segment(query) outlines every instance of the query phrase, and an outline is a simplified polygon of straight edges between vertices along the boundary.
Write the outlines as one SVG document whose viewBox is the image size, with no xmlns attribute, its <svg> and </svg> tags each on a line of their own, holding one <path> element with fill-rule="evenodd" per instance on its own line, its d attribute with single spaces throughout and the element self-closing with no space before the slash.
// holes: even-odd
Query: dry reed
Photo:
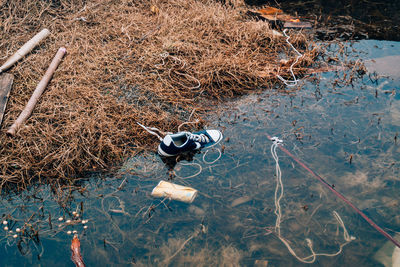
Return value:
<svg viewBox="0 0 400 267">
<path fill-rule="evenodd" d="M 286 65 L 279 64 L 279 53 L 290 51 L 283 38 L 275 37 L 271 32 L 268 24 L 245 16 L 245 8 L 211 1 L 181 0 L 156 0 L 152 1 L 118 0 L 98 1 L 68 0 L 5 0 L 0 3 L 0 62 L 2 63 L 37 32 L 47 27 L 52 34 L 27 56 L 7 72 L 15 75 L 14 86 L 11 93 L 0 136 L 0 187 L 13 182 L 23 187 L 32 181 L 58 178 L 72 179 L 92 170 L 103 170 L 121 162 L 125 158 L 143 150 L 153 149 L 157 139 L 143 131 L 135 122 L 139 122 L 168 131 L 176 131 L 178 125 L 187 120 L 194 109 L 195 113 L 192 117 L 201 119 L 201 115 L 210 110 L 214 104 L 221 100 L 264 88 L 272 88 L 278 81 L 275 76 L 280 69 L 281 75 L 288 74 Z M 6 137 L 5 131 L 16 118 L 27 102 L 57 49 L 64 45 L 68 52 L 29 119 L 13 138 Z M 305 56 L 294 69 L 296 73 L 302 72 L 302 66 L 310 65 L 317 50 L 303 51 Z M 291 39 L 299 48 L 306 43 L 306 36 L 298 34 Z"/>
</svg>

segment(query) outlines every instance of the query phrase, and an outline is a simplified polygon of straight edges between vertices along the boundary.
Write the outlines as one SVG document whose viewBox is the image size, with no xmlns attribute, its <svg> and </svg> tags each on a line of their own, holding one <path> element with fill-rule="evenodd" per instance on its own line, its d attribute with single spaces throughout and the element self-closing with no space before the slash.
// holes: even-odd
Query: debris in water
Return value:
<svg viewBox="0 0 400 267">
<path fill-rule="evenodd" d="M 76 267 L 84 267 L 85 265 L 83 261 L 83 259 L 81 255 L 80 244 L 80 240 L 79 240 L 77 235 L 75 234 L 71 243 L 71 250 L 72 254 L 71 256 L 71 260 L 75 263 Z"/>
<path fill-rule="evenodd" d="M 286 28 L 292 28 L 307 29 L 312 28 L 312 26 L 310 22 L 303 22 L 299 19 L 292 16 L 283 12 L 281 9 L 279 9 L 272 7 L 268 7 L 254 11 L 250 11 L 248 12 L 250 15 L 254 15 L 261 18 L 265 19 L 270 22 L 275 23 L 280 22 L 278 23 L 283 23 L 283 27 Z"/>
<path fill-rule="evenodd" d="M 151 194 L 154 197 L 165 197 L 176 200 L 188 203 L 192 203 L 195 198 L 197 195 L 197 190 L 193 189 L 193 188 L 175 184 L 164 181 L 160 181 L 158 185 L 154 188 Z"/>
<path fill-rule="evenodd" d="M 232 200 L 231 207 L 235 207 L 239 205 L 243 204 L 250 201 L 252 199 L 248 196 L 245 196 L 238 198 L 233 201 Z"/>
</svg>

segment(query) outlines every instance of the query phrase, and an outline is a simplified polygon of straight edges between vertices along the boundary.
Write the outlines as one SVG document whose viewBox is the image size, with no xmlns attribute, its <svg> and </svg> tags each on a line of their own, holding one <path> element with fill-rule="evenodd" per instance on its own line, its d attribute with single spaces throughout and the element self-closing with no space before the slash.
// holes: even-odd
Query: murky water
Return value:
<svg viewBox="0 0 400 267">
<path fill-rule="evenodd" d="M 399 169 L 400 96 L 399 91 L 400 80 L 396 76 L 382 77 L 375 73 L 370 73 L 348 85 L 343 84 L 343 73 L 330 72 L 317 74 L 301 81 L 302 90 L 284 94 L 268 92 L 244 97 L 230 104 L 215 117 L 215 123 L 209 127 L 223 130 L 225 138 L 217 148 L 195 154 L 191 161 L 182 160 L 172 167 L 165 163 L 155 154 L 133 158 L 126 162 L 119 172 L 104 178 L 95 177 L 82 181 L 80 186 L 63 186 L 62 190 L 40 185 L 22 194 L 5 196 L 1 201 L 0 212 L 8 222 L 8 230 L 3 230 L 0 248 L 0 266 L 72 266 L 69 248 L 74 230 L 79 234 L 84 261 L 89 266 L 165 265 L 214 266 L 267 266 L 302 266 L 300 262 L 292 256 L 277 235 L 274 194 L 276 185 L 275 162 L 270 151 L 272 142 L 268 140 L 268 135 L 281 137 L 285 147 L 331 184 L 391 235 L 400 230 L 399 201 L 398 194 L 400 186 Z M 306 239 L 311 240 L 315 253 L 335 254 L 344 242 L 343 229 L 333 215 L 333 210 L 339 214 L 349 234 L 357 238 L 344 246 L 342 251 L 335 257 L 317 256 L 314 266 L 381 266 L 375 253 L 388 241 L 287 155 L 278 150 L 284 193 L 280 202 L 282 214 L 280 226 L 281 235 L 300 258 L 311 254 Z M 369 40 L 349 45 L 347 57 L 369 59 L 400 55 L 400 44 L 395 42 L 382 42 Z M 153 198 L 149 195 L 160 180 L 170 180 L 175 183 L 190 186 L 200 191 L 192 204 Z M 81 219 L 89 221 L 83 225 Z M 394 247 L 389 246 L 389 254 Z"/>
<path fill-rule="evenodd" d="M 260 5 L 267 5 L 277 7 L 294 15 L 298 15 L 303 19 L 319 25 L 316 34 L 320 38 L 326 40 L 331 40 L 339 38 L 346 39 L 372 39 L 400 41 L 399 29 L 400 21 L 400 1 L 394 1 L 372 0 L 371 1 L 359 0 L 326 0 L 322 1 L 316 0 L 301 1 L 291 0 L 283 0 L 279 1 L 269 0 L 244 0 L 247 4 L 259 6 Z"/>
</svg>

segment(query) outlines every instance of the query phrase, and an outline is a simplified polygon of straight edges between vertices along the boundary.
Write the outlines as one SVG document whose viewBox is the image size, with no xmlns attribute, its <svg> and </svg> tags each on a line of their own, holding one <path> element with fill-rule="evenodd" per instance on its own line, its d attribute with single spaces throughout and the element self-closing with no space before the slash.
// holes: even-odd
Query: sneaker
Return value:
<svg viewBox="0 0 400 267">
<path fill-rule="evenodd" d="M 181 153 L 200 149 L 201 148 L 210 147 L 215 145 L 221 141 L 223 136 L 221 132 L 217 130 L 206 130 L 194 133 L 186 132 L 178 132 L 180 133 L 166 135 L 158 147 L 158 151 L 159 155 L 167 157 L 175 156 Z"/>
</svg>

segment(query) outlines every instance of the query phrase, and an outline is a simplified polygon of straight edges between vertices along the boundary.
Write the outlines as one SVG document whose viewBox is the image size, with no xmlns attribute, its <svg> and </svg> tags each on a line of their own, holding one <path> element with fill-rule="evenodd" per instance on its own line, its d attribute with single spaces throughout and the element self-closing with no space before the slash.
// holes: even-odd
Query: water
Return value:
<svg viewBox="0 0 400 267">
<path fill-rule="evenodd" d="M 3 230 L 0 248 L 0 266 L 72 266 L 69 248 L 72 237 L 67 231 L 78 231 L 83 257 L 87 266 L 169 265 L 206 266 L 264 266 L 268 260 L 268 266 L 301 266 L 278 238 L 274 230 L 276 221 L 274 195 L 276 183 L 275 164 L 270 152 L 271 143 L 266 136 L 277 136 L 283 140 L 285 147 L 331 184 L 384 229 L 394 236 L 400 225 L 398 190 L 400 186 L 398 157 L 399 153 L 400 112 L 399 79 L 368 74 L 348 85 L 343 84 L 343 73 L 329 72 L 302 79 L 302 90 L 286 93 L 267 92 L 243 97 L 223 107 L 209 127 L 223 130 L 225 138 L 217 148 L 195 154 L 191 161 L 182 160 L 174 166 L 166 164 L 155 154 L 143 155 L 128 160 L 118 172 L 106 177 L 95 176 L 74 184 L 56 187 L 38 186 L 27 192 L 3 196 L 0 209 L 3 220 L 7 219 L 12 233 Z M 349 234 L 357 238 L 345 246 L 340 254 L 334 257 L 318 256 L 315 266 L 381 266 L 374 255 L 387 241 L 348 206 L 326 189 L 304 169 L 285 154 L 278 151 L 284 189 L 284 195 L 281 201 L 282 212 L 281 233 L 300 257 L 311 255 L 305 238 L 312 240 L 315 253 L 336 253 L 343 242 L 343 230 L 331 212 L 336 211 L 341 217 Z M 368 40 L 349 45 L 347 49 L 349 58 L 366 60 L 388 56 L 400 55 L 400 43 Z M 190 186 L 200 191 L 192 204 L 151 198 L 150 193 L 160 180 L 171 179 L 175 183 Z M 66 220 L 77 221 L 72 212 L 78 212 L 79 218 L 90 220 L 85 224 L 66 225 Z M 17 234 L 18 238 L 13 238 L 17 227 L 25 230 Z"/>
<path fill-rule="evenodd" d="M 400 11 L 400 1 L 388 1 L 376 0 L 372 1 L 356 0 L 349 1 L 345 0 L 329 0 L 321 1 L 315 0 L 303 1 L 283 0 L 279 1 L 269 0 L 244 0 L 248 5 L 267 5 L 277 7 L 293 15 L 298 15 L 303 19 L 311 21 L 312 24 L 317 23 L 318 27 L 316 34 L 319 38 L 326 40 L 331 40 L 337 38 L 346 39 L 371 39 L 400 41 L 399 29 L 400 21 L 399 15 Z"/>
</svg>

